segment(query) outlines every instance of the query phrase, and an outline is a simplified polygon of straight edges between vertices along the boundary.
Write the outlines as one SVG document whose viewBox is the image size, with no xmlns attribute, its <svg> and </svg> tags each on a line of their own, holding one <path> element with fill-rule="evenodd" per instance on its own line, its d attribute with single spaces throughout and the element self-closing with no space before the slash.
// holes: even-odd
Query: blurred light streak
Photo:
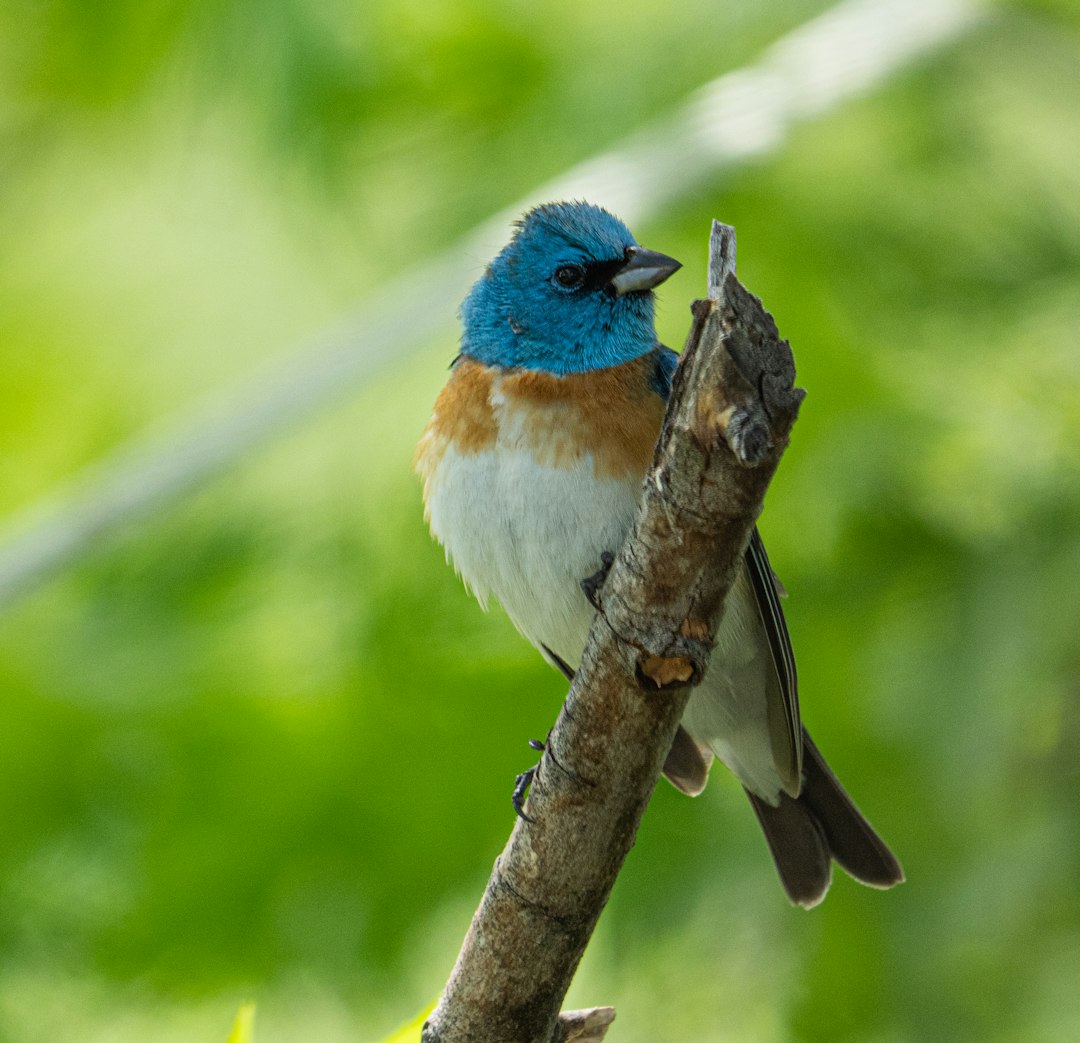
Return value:
<svg viewBox="0 0 1080 1043">
<path fill-rule="evenodd" d="M 775 42 L 755 65 L 724 74 L 695 92 L 681 108 L 630 136 L 621 146 L 581 164 L 495 216 L 434 259 L 399 276 L 379 289 L 378 303 L 300 348 L 293 356 L 240 387 L 218 393 L 161 429 L 146 433 L 82 471 L 45 498 L 10 517 L 0 538 L 0 609 L 11 604 L 110 535 L 209 481 L 252 449 L 342 397 L 442 330 L 475 275 L 476 258 L 491 256 L 507 240 L 513 219 L 538 202 L 564 198 L 585 198 L 608 207 L 633 226 L 648 222 L 664 207 L 722 169 L 777 151 L 792 125 L 820 115 L 882 82 L 889 74 L 959 37 L 977 23 L 987 8 L 977 0 L 845 0 Z"/>
</svg>

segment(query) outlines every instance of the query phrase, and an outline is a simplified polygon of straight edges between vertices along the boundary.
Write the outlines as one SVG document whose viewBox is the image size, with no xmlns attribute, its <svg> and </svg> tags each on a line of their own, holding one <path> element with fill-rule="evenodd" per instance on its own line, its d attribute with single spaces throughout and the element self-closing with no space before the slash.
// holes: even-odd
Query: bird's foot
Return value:
<svg viewBox="0 0 1080 1043">
<path fill-rule="evenodd" d="M 538 763 L 518 775 L 515 780 L 515 784 L 511 799 L 513 806 L 518 817 L 527 822 L 533 821 L 524 811 L 524 804 L 530 787 L 537 775 L 540 767 L 540 761 Z M 531 748 L 542 753 L 545 749 L 545 742 L 533 739 L 528 741 Z"/>
<path fill-rule="evenodd" d="M 607 579 L 614 562 L 614 553 L 605 550 L 601 555 L 601 568 L 595 573 L 581 581 L 580 585 L 586 596 L 595 609 L 600 610 L 600 593 Z"/>
</svg>

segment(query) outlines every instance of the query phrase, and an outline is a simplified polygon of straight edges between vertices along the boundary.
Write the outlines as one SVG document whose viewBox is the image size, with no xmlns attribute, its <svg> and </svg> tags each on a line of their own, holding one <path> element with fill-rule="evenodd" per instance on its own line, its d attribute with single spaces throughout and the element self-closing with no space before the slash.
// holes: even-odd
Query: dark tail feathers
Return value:
<svg viewBox="0 0 1080 1043">
<path fill-rule="evenodd" d="M 803 734 L 803 783 L 800 795 L 796 800 L 781 792 L 779 805 L 775 807 L 746 791 L 762 827 L 784 889 L 793 903 L 809 908 L 822 900 L 831 882 L 831 863 L 833 859 L 853 878 L 871 887 L 888 888 L 904 880 L 903 871 L 898 861 L 851 800 L 804 729 Z"/>
</svg>

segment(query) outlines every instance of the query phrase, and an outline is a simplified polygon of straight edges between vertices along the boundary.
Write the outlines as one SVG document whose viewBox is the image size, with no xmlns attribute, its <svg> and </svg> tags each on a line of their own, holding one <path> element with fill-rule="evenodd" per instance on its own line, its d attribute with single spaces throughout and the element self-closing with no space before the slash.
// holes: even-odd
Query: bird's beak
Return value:
<svg viewBox="0 0 1080 1043">
<path fill-rule="evenodd" d="M 637 246 L 632 246 L 626 251 L 625 264 L 617 271 L 608 284 L 615 296 L 621 296 L 627 293 L 650 290 L 664 281 L 682 266 L 680 262 L 667 255 Z"/>
</svg>

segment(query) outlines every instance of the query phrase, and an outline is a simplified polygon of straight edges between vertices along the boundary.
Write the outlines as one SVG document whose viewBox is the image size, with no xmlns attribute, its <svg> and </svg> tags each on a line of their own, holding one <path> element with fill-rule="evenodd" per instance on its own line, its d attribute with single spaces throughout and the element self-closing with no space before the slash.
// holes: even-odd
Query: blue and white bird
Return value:
<svg viewBox="0 0 1080 1043">
<path fill-rule="evenodd" d="M 417 449 L 416 467 L 423 480 L 426 515 L 432 532 L 482 605 L 496 597 L 517 627 L 555 667 L 577 668 L 594 612 L 580 582 L 598 571 L 604 553 L 618 550 L 629 532 L 662 422 L 677 356 L 656 340 L 653 289 L 681 267 L 673 258 L 640 247 L 622 221 L 597 206 L 577 202 L 542 205 L 523 216 L 511 241 L 490 264 L 462 304 L 462 347 Z M 723 615 L 708 672 L 693 692 L 664 770 L 671 783 L 692 796 L 703 791 L 713 756 L 722 760 L 744 786 L 763 829 L 783 885 L 791 901 L 809 907 L 822 900 L 831 880 L 832 859 L 865 885 L 886 888 L 904 879 L 900 865 L 839 784 L 801 724 L 791 646 L 765 550 L 755 530 Z"/>
</svg>

